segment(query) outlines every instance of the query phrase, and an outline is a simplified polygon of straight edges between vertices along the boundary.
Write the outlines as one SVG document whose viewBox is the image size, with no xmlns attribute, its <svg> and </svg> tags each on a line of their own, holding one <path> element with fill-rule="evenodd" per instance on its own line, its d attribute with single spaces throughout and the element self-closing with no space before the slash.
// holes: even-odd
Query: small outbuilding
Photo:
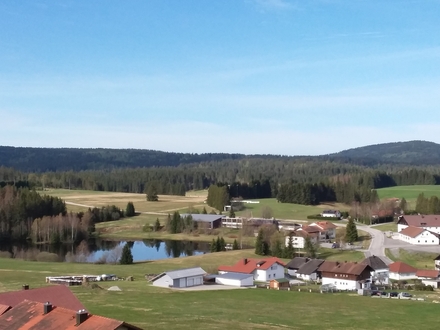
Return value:
<svg viewBox="0 0 440 330">
<path fill-rule="evenodd" d="M 285 289 L 290 290 L 290 284 L 289 279 L 284 278 L 280 278 L 280 279 L 271 280 L 269 284 L 269 288 L 278 290 Z"/>
<path fill-rule="evenodd" d="M 220 274 L 215 277 L 215 281 L 218 285 L 219 284 L 238 287 L 246 287 L 253 286 L 254 284 L 253 274 L 246 274 L 229 272 L 229 273 Z"/>
<path fill-rule="evenodd" d="M 183 288 L 196 286 L 203 285 L 203 278 L 206 273 L 203 269 L 199 267 L 190 268 L 165 272 L 158 275 L 150 280 L 154 286 L 176 288 Z"/>
</svg>

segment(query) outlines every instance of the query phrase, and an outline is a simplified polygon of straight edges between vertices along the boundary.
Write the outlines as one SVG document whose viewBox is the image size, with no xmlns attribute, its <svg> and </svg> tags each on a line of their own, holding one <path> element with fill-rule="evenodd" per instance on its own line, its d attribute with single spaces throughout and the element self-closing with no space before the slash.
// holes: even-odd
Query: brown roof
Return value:
<svg viewBox="0 0 440 330">
<path fill-rule="evenodd" d="M 61 285 L 53 285 L 35 289 L 14 291 L 10 292 L 0 293 L 0 304 L 7 305 L 13 307 L 25 300 L 29 300 L 43 303 L 50 301 L 53 305 L 73 310 L 85 309 L 84 305 L 80 302 L 67 286 Z"/>
<path fill-rule="evenodd" d="M 319 221 L 314 224 L 319 227 L 323 230 L 327 230 L 336 228 L 337 226 L 331 222 L 327 221 Z"/>
<path fill-rule="evenodd" d="M 396 262 L 395 262 L 389 265 L 389 271 L 392 272 L 401 274 L 404 273 L 416 273 L 417 271 L 417 269 L 411 266 L 400 261 Z"/>
<path fill-rule="evenodd" d="M 363 260 L 361 263 L 369 265 L 371 268 L 375 270 L 384 269 L 388 268 L 388 267 L 384 261 L 381 258 L 374 255 Z"/>
<path fill-rule="evenodd" d="M 0 315 L 1 315 L 6 312 L 6 311 L 10 309 L 10 306 L 6 305 L 1 305 L 0 303 Z"/>
<path fill-rule="evenodd" d="M 425 229 L 418 227 L 408 226 L 399 232 L 399 233 L 412 238 L 415 238 L 423 232 L 425 231 Z"/>
<path fill-rule="evenodd" d="M 0 330 L 15 329 L 25 330 L 29 329 L 36 330 L 93 330 L 114 330 L 122 326 L 129 330 L 138 330 L 140 329 L 121 321 L 88 314 L 87 319 L 77 327 L 76 324 L 76 311 L 54 306 L 50 313 L 44 314 L 44 304 L 39 302 L 25 300 L 7 312 L 0 317 Z"/>
<path fill-rule="evenodd" d="M 416 276 L 419 277 L 423 277 L 436 279 L 439 277 L 440 273 L 438 270 L 419 270 L 416 272 Z"/>
<path fill-rule="evenodd" d="M 248 258 L 238 261 L 235 265 L 231 266 L 219 266 L 218 270 L 221 271 L 251 274 L 256 268 L 266 270 L 276 263 L 284 267 L 287 266 L 281 260 L 275 257 L 270 257 L 263 259 L 254 259 Z"/>
<path fill-rule="evenodd" d="M 398 223 L 401 224 L 407 224 L 408 226 L 421 227 L 440 227 L 440 215 L 404 215 L 399 217 Z"/>
<path fill-rule="evenodd" d="M 328 264 L 324 265 L 326 262 L 324 262 L 319 269 L 319 271 L 324 272 L 352 275 L 360 275 L 364 272 L 367 267 L 371 270 L 369 271 L 373 270 L 369 265 L 360 263 L 353 262 L 349 262 L 341 263 L 337 262 L 333 263 L 334 262 L 328 262 Z"/>
<path fill-rule="evenodd" d="M 304 226 L 302 227 L 297 231 L 304 231 L 310 234 L 313 233 L 319 233 L 321 229 L 316 226 Z"/>
<path fill-rule="evenodd" d="M 319 232 L 320 231 L 312 232 L 310 233 L 304 230 L 299 229 L 295 231 L 293 231 L 291 232 L 292 236 L 296 236 L 298 237 L 300 236 L 305 238 L 308 237 L 317 237 Z"/>
</svg>

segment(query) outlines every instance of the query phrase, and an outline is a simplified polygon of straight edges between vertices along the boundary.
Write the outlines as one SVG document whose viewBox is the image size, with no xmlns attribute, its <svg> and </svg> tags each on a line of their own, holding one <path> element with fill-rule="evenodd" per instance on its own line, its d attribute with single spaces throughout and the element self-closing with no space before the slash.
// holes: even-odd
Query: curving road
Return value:
<svg viewBox="0 0 440 330">
<path fill-rule="evenodd" d="M 368 251 L 367 249 L 364 253 L 367 258 L 374 255 L 380 257 L 387 265 L 393 262 L 392 260 L 388 258 L 385 254 L 385 233 L 381 231 L 368 226 L 358 226 L 359 229 L 365 231 L 369 233 L 371 237 L 371 241 Z"/>
</svg>

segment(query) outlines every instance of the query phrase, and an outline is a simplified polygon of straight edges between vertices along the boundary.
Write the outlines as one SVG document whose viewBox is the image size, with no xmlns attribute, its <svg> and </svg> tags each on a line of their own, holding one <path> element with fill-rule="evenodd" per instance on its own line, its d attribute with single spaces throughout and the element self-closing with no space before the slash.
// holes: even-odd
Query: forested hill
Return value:
<svg viewBox="0 0 440 330">
<path fill-rule="evenodd" d="M 379 164 L 400 165 L 440 165 L 440 145 L 435 143 L 422 141 L 404 142 L 381 144 L 351 149 L 334 154 L 322 156 L 290 156 L 264 155 L 252 155 L 217 153 L 196 154 L 167 152 L 135 149 L 91 149 L 69 148 L 36 148 L 0 146 L 0 166 L 11 168 L 26 172 L 80 171 L 89 170 L 108 170 L 120 168 L 176 167 L 181 165 L 230 161 L 251 160 L 260 162 L 265 160 L 280 161 L 292 161 L 296 163 L 313 162 L 320 163 L 327 162 L 360 165 L 364 167 L 374 167 Z"/>
<path fill-rule="evenodd" d="M 352 163 L 368 165 L 379 164 L 394 164 L 417 165 L 440 165 L 440 144 L 426 141 L 410 141 L 406 142 L 402 142 L 379 144 L 345 150 L 334 154 L 329 155 L 329 157 L 340 159 Z"/>
</svg>

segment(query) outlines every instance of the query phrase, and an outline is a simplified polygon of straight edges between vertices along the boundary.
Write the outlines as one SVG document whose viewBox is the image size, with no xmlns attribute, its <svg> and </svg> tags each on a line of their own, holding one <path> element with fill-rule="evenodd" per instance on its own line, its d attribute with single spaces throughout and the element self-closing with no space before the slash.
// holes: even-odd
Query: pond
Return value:
<svg viewBox="0 0 440 330">
<path fill-rule="evenodd" d="M 134 261 L 156 260 L 170 258 L 174 258 L 204 254 L 210 252 L 210 243 L 204 242 L 199 242 L 172 240 L 163 240 L 148 239 L 139 241 L 117 241 L 95 240 L 84 241 L 79 244 L 74 245 L 70 244 L 50 245 L 46 244 L 35 245 L 31 245 L 24 243 L 15 243 L 10 246 L 6 246 L 0 247 L 0 251 L 10 251 L 14 257 L 30 260 L 39 260 L 38 256 L 42 252 L 49 252 L 58 255 L 59 261 L 100 263 L 109 262 L 109 263 L 116 262 L 121 256 L 123 246 L 128 243 L 131 249 Z"/>
</svg>

